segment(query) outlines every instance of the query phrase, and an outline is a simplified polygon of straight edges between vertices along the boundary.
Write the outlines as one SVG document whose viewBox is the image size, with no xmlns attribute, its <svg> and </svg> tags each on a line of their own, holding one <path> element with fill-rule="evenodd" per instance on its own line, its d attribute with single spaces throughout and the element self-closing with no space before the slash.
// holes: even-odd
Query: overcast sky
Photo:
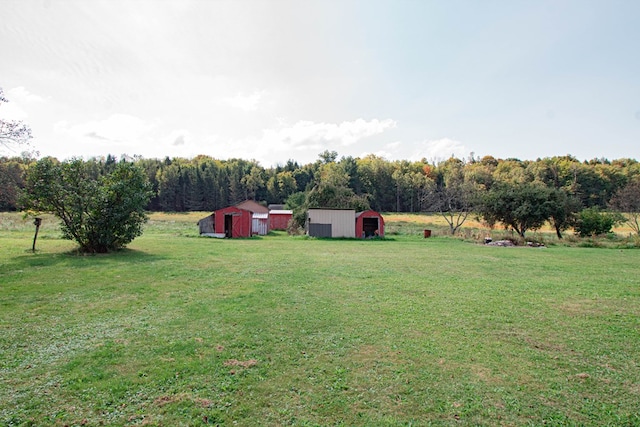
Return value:
<svg viewBox="0 0 640 427">
<path fill-rule="evenodd" d="M 204 154 L 223 159 L 235 157 L 258 160 L 265 168 L 292 159 L 302 163 L 313 162 L 323 150 L 336 150 L 340 156 L 360 157 L 372 153 L 390 159 L 436 159 L 489 155 L 524 159 L 571 154 L 583 160 L 599 157 L 640 159 L 640 0 L 423 1 L 383 0 L 230 0 L 123 0 L 0 0 L 0 84 L 10 102 L 0 106 L 0 117 L 22 119 L 32 127 L 35 147 L 40 153 L 64 159 L 72 156 L 133 155 L 158 158 Z"/>
</svg>

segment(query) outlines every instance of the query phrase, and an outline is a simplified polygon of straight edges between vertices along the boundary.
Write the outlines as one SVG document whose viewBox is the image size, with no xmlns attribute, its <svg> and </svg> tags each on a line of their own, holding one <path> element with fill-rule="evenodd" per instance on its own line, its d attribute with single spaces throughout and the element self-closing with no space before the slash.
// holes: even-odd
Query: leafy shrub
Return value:
<svg viewBox="0 0 640 427">
<path fill-rule="evenodd" d="M 290 235 L 300 235 L 304 234 L 304 230 L 298 223 L 294 218 L 293 218 L 288 221 L 287 228 L 287 233 Z"/>
<path fill-rule="evenodd" d="M 582 210 L 579 214 L 574 228 L 577 234 L 581 237 L 595 236 L 610 233 L 614 225 L 621 221 L 620 215 L 616 213 L 601 212 L 597 207 L 593 207 Z"/>
</svg>

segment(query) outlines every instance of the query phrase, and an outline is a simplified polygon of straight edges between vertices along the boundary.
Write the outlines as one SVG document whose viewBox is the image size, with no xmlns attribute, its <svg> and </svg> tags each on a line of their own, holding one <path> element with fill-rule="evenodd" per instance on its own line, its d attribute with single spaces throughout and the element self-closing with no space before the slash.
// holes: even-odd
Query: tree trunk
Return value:
<svg viewBox="0 0 640 427">
<path fill-rule="evenodd" d="M 563 239 L 563 238 L 560 228 L 556 226 L 555 228 L 558 239 Z"/>
</svg>

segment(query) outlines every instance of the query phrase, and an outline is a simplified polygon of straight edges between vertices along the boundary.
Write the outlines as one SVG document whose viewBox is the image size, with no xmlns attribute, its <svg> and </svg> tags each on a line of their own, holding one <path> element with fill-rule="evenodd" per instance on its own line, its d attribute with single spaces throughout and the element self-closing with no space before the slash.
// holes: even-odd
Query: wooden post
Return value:
<svg viewBox="0 0 640 427">
<path fill-rule="evenodd" d="M 34 224 L 36 227 L 33 243 L 32 248 L 32 252 L 35 252 L 36 248 L 36 241 L 38 234 L 39 228 L 42 222 L 42 219 L 36 217 L 34 220 Z"/>
</svg>

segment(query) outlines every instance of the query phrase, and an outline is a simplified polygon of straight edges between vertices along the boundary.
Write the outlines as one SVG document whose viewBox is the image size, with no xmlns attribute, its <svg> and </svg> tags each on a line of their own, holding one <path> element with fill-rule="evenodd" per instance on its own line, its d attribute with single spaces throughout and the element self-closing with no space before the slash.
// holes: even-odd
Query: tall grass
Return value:
<svg viewBox="0 0 640 427">
<path fill-rule="evenodd" d="M 442 237 L 424 239 L 419 232 L 423 225 L 388 224 L 391 228 L 416 227 L 414 232 L 397 232 L 384 240 L 334 240 L 294 238 L 279 233 L 260 238 L 221 240 L 197 237 L 197 215 L 153 215 L 144 235 L 120 253 L 95 256 L 75 256 L 72 243 L 58 239 L 53 221 L 45 221 L 36 253 L 30 253 L 34 226 L 12 214 L 0 219 L 0 425 L 303 425 L 640 425 L 640 364 L 640 279 L 637 273 L 640 252 L 556 246 L 548 248 L 494 248 Z"/>
</svg>

